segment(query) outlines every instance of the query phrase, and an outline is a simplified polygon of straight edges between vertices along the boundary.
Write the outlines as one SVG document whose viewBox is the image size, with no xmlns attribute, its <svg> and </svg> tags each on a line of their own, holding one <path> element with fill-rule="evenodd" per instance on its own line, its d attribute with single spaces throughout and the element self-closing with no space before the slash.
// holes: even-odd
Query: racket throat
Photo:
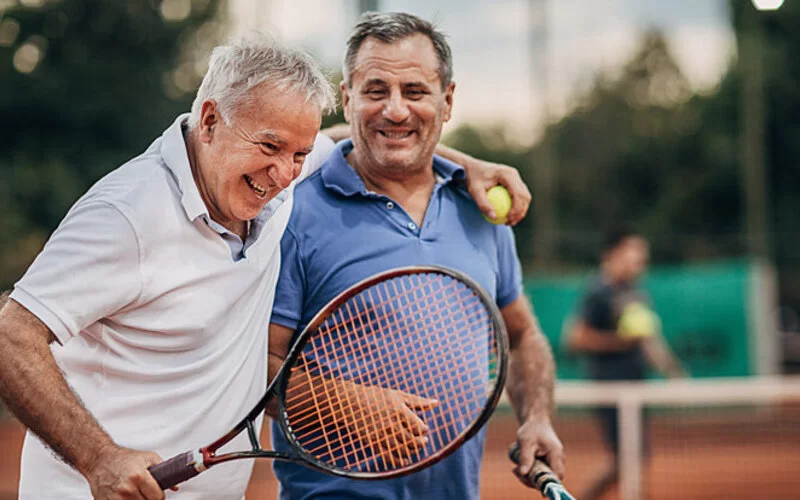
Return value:
<svg viewBox="0 0 800 500">
<path fill-rule="evenodd" d="M 192 453 L 192 463 L 197 472 L 202 472 L 208 469 L 208 467 L 206 464 L 206 458 L 211 456 L 211 453 L 204 449 L 199 450 L 194 450 Z"/>
</svg>

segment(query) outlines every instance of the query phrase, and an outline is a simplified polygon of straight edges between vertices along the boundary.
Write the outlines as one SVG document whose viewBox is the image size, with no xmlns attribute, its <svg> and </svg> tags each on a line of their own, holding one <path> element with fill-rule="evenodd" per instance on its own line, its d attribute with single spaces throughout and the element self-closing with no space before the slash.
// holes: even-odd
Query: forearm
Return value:
<svg viewBox="0 0 800 500">
<path fill-rule="evenodd" d="M 437 144 L 435 152 L 436 154 L 459 165 L 466 167 L 470 167 L 471 161 L 475 159 L 467 154 L 456 150 L 442 144 Z"/>
<path fill-rule="evenodd" d="M 571 335 L 569 343 L 570 348 L 580 351 L 598 353 L 603 353 L 622 352 L 630 350 L 634 346 L 634 341 L 621 338 L 616 333 L 610 331 L 606 332 L 593 329 L 581 324 L 579 324 Z"/>
<path fill-rule="evenodd" d="M 6 291 L 1 293 L 0 294 L 0 309 L 1 311 L 7 302 L 10 294 L 10 291 Z"/>
<path fill-rule="evenodd" d="M 684 369 L 680 363 L 663 340 L 657 337 L 654 337 L 646 340 L 643 344 L 643 350 L 650 364 L 658 371 L 665 376 L 670 377 L 677 377 L 686 375 Z"/>
<path fill-rule="evenodd" d="M 345 123 L 340 123 L 321 130 L 320 133 L 329 137 L 335 142 L 350 138 L 351 134 L 349 124 Z"/>
<path fill-rule="evenodd" d="M 112 440 L 80 402 L 76 395 L 70 390 L 51 353 L 46 336 L 29 328 L 37 325 L 26 325 L 24 314 L 19 314 L 21 310 L 27 313 L 22 307 L 11 301 L 0 316 L 0 360 L 0 397 L 19 420 L 36 434 L 64 460 L 85 475 L 100 460 L 103 450 L 115 446 Z"/>
<path fill-rule="evenodd" d="M 508 368 L 506 387 L 511 403 L 519 422 L 524 422 L 530 418 L 541 419 L 551 419 L 554 401 L 553 395 L 554 389 L 554 364 L 552 352 L 548 342 L 536 325 L 527 333 L 522 336 L 517 344 L 512 346 Z"/>
<path fill-rule="evenodd" d="M 278 355 L 270 352 L 268 356 L 268 384 L 272 384 L 280 370 L 284 362 L 285 355 Z M 277 418 L 277 403 L 274 397 L 267 404 L 265 411 L 268 416 L 273 419 Z"/>
</svg>

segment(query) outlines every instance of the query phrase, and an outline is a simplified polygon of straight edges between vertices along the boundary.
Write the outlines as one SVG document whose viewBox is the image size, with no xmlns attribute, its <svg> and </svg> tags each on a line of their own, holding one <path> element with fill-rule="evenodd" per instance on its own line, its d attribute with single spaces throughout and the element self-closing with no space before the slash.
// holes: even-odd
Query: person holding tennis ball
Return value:
<svg viewBox="0 0 800 500">
<path fill-rule="evenodd" d="M 308 324 L 324 304 L 350 286 L 378 272 L 409 265 L 438 265 L 457 270 L 473 278 L 496 304 L 508 331 L 509 361 L 505 387 L 519 422 L 517 434 L 521 455 L 515 473 L 525 485 L 534 486 L 527 477 L 536 457 L 545 459 L 558 475 L 564 476 L 564 449 L 552 425 L 554 367 L 550 347 L 522 290 L 522 274 L 511 227 L 516 219 L 511 206 L 512 196 L 493 182 L 481 188 L 494 213 L 483 214 L 476 195 L 466 191 L 461 161 L 449 161 L 434 152 L 445 122 L 450 119 L 454 95 L 452 56 L 445 36 L 429 22 L 408 13 L 364 13 L 348 39 L 343 71 L 342 103 L 351 139 L 340 141 L 321 169 L 297 187 L 292 212 L 281 243 L 281 266 L 269 332 L 270 376 L 280 368 L 296 332 Z M 385 499 L 479 499 L 479 477 L 486 433 L 484 427 L 444 460 L 407 476 L 368 482 L 324 474 L 290 462 L 273 462 L 273 468 L 280 483 L 280 499 L 291 500 L 375 498 Z M 418 423 L 424 422 L 424 406 L 434 402 L 391 397 L 388 410 Z M 366 400 L 352 384 L 347 393 L 347 404 L 357 408 Z M 284 451 L 289 445 L 279 432 L 271 433 L 275 450 Z M 356 439 L 370 439 L 368 427 L 350 428 Z M 394 440 L 391 430 L 376 423 L 376 427 Z M 397 444 L 402 451 L 413 440 L 404 438 Z"/>
<path fill-rule="evenodd" d="M 611 229 L 607 235 L 601 252 L 600 275 L 588 288 L 567 336 L 567 348 L 586 357 L 589 378 L 600 381 L 629 380 L 643 380 L 651 366 L 667 377 L 684 377 L 686 373 L 661 336 L 661 321 L 650 305 L 650 300 L 645 291 L 639 287 L 638 280 L 646 269 L 649 258 L 649 244 L 641 234 L 627 227 Z M 598 408 L 598 415 L 607 444 L 615 458 L 611 465 L 603 469 L 578 498 L 585 500 L 597 499 L 616 482 L 618 474 L 618 432 L 616 408 Z"/>
</svg>

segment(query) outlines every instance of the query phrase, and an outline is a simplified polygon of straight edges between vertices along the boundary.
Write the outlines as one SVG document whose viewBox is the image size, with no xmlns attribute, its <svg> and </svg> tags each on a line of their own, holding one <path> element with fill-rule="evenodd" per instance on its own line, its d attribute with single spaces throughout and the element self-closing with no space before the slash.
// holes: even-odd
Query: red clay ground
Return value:
<svg viewBox="0 0 800 500">
<path fill-rule="evenodd" d="M 647 500 L 768 498 L 773 499 L 800 499 L 800 407 L 774 414 L 734 416 L 724 422 L 719 419 L 695 419 L 685 426 L 675 427 L 671 416 L 656 417 L 653 424 L 652 441 L 653 453 L 645 478 L 648 484 Z M 481 480 L 483 498 L 507 500 L 540 498 L 538 494 L 521 486 L 510 472 L 511 466 L 506 456 L 507 445 L 514 439 L 515 423 L 509 413 L 498 413 L 489 424 L 487 447 Z M 563 416 L 557 428 L 568 452 L 568 474 L 565 485 L 574 492 L 578 492 L 599 461 L 606 459 L 598 432 L 592 421 L 578 416 Z M 1 420 L 0 425 L 0 443 L 6 451 L 0 458 L 0 500 L 15 499 L 19 471 L 18 460 L 24 429 L 14 420 Z M 258 461 L 246 498 L 267 500 L 275 498 L 276 485 L 268 460 Z M 610 500 L 618 497 L 613 493 L 606 497 Z"/>
</svg>

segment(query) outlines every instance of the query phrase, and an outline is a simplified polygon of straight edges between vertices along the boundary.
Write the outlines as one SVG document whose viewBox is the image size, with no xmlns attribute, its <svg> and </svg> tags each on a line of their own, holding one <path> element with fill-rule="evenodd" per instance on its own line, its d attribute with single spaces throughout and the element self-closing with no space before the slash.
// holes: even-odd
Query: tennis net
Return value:
<svg viewBox="0 0 800 500">
<path fill-rule="evenodd" d="M 596 410 L 602 407 L 616 409 L 620 478 L 617 498 L 624 500 L 655 499 L 726 499 L 750 497 L 769 498 L 800 498 L 800 377 L 772 377 L 768 378 L 718 379 L 606 383 L 562 382 L 557 385 L 556 398 L 558 408 L 557 427 L 568 454 L 568 472 L 567 485 L 577 492 L 581 491 L 600 465 L 611 463 L 613 456 L 608 450 Z"/>
</svg>

